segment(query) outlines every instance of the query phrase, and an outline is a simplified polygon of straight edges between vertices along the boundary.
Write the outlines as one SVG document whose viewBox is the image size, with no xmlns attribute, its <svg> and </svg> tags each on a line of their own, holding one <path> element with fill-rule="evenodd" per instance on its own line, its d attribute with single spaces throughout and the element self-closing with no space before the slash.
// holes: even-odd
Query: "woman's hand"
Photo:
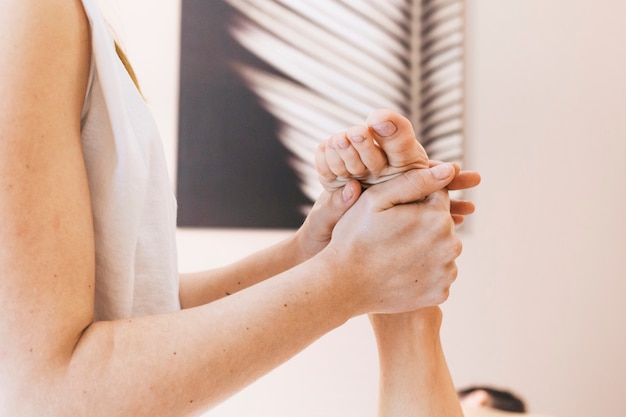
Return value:
<svg viewBox="0 0 626 417">
<path fill-rule="evenodd" d="M 330 241 L 334 227 L 341 218 L 352 205 L 357 201 L 361 194 L 361 186 L 355 179 L 345 184 L 343 188 L 330 192 L 324 190 L 316 201 L 301 227 L 296 233 L 294 237 L 296 244 L 296 248 L 300 262 L 304 261 L 314 256 L 327 246 Z"/>
<path fill-rule="evenodd" d="M 295 238 L 297 242 L 298 258 L 303 261 L 313 256 L 326 247 L 330 241 L 333 229 L 339 220 L 361 195 L 362 189 L 360 183 L 354 179 L 345 183 L 344 187 L 331 192 L 325 190 L 316 201 L 308 215 L 303 225 L 297 232 Z M 464 190 L 474 187 L 479 184 L 481 179 L 479 173 L 474 171 L 460 171 L 458 165 L 453 164 L 455 177 L 445 188 L 449 190 Z M 473 202 L 464 200 L 451 199 L 450 204 L 450 214 L 456 226 L 463 223 L 465 216 L 472 214 L 475 209 Z M 443 164 L 443 162 L 435 161 L 430 161 L 430 167 Z"/>
<path fill-rule="evenodd" d="M 366 190 L 355 204 L 341 219 L 333 231 L 331 242 L 322 253 L 326 261 L 342 272 L 343 280 L 336 285 L 349 287 L 354 302 L 359 304 L 357 314 L 374 312 L 389 313 L 404 312 L 439 304 L 447 298 L 449 289 L 457 274 L 455 260 L 461 252 L 461 243 L 454 231 L 454 223 L 450 214 L 450 204 L 445 187 L 454 179 L 455 169 L 451 164 L 443 164 L 427 169 L 411 170 L 388 182 L 376 185 Z M 378 248 L 387 248 L 383 252 Z"/>
</svg>

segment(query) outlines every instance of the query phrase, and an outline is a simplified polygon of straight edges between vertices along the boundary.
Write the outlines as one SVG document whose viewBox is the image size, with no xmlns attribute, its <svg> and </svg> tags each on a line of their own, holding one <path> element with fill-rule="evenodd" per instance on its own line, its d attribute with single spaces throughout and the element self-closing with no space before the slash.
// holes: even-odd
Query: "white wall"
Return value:
<svg viewBox="0 0 626 417">
<path fill-rule="evenodd" d="M 623 392 L 626 382 L 626 307 L 626 188 L 626 48 L 625 1 L 609 0 L 468 0 L 467 119 L 468 152 L 467 167 L 481 171 L 484 183 L 471 194 L 479 210 L 462 230 L 464 253 L 459 261 L 460 276 L 445 307 L 444 343 L 456 384 L 491 383 L 514 388 L 526 397 L 533 411 L 551 413 L 560 417 L 623 416 L 626 402 Z M 313 345 L 298 357 L 209 414 L 213 416 L 374 416 L 376 387 L 376 353 L 366 321 L 357 318 Z M 115 4 L 122 35 L 163 134 L 173 178 L 176 158 L 176 117 L 179 1 L 112 0 Z M 180 266 L 185 270 L 222 264 L 283 237 L 285 232 L 257 232 L 179 231 Z"/>
</svg>

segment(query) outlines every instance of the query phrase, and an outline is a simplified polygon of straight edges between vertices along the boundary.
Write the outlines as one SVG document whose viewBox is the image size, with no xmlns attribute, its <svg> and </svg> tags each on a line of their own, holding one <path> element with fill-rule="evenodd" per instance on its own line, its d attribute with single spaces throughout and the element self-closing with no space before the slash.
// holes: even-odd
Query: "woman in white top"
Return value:
<svg viewBox="0 0 626 417">
<path fill-rule="evenodd" d="M 353 180 L 334 193 L 323 193 L 302 228 L 286 241 L 225 268 L 179 277 L 176 271 L 175 208 L 157 132 L 142 99 L 115 53 L 114 42 L 92 0 L 0 0 L 0 321 L 0 416 L 184 416 L 206 410 L 287 360 L 322 335 L 354 316 L 367 313 L 400 313 L 371 316 L 381 350 L 381 415 L 461 415 L 438 342 L 439 309 L 414 310 L 442 303 L 457 272 L 454 260 L 460 252 L 460 243 L 453 230 L 448 197 L 442 189 L 454 181 L 459 188 L 475 185 L 477 177 L 460 175 L 449 165 L 413 171 L 371 188 L 361 196 L 359 183 Z M 467 214 L 455 204 L 451 211 Z"/>
</svg>

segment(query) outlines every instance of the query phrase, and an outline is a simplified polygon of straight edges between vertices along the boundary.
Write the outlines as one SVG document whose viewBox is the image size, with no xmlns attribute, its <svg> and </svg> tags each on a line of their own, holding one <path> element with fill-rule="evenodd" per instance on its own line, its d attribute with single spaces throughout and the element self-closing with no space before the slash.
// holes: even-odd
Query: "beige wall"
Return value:
<svg viewBox="0 0 626 417">
<path fill-rule="evenodd" d="M 543 0 L 468 1 L 468 111 L 469 165 L 481 171 L 485 181 L 473 195 L 480 209 L 466 231 L 460 279 L 447 306 L 448 316 L 445 339 L 457 383 L 501 381 L 525 394 L 534 410 L 552 412 L 564 417 L 624 416 L 626 377 L 626 309 L 623 298 L 626 293 L 626 87 L 626 25 L 626 3 L 621 1 Z"/>
<path fill-rule="evenodd" d="M 471 194 L 479 210 L 462 230 L 465 251 L 460 260 L 460 275 L 446 308 L 444 342 L 456 384 L 491 383 L 511 387 L 525 395 L 533 411 L 549 413 L 562 417 L 618 417 L 624 415 L 626 378 L 626 309 L 623 302 L 626 292 L 626 92 L 626 2 L 619 0 L 468 0 L 467 123 L 468 149 L 467 167 L 481 171 L 484 183 Z M 304 353 L 212 412 L 212 416 L 374 416 L 376 387 L 375 348 L 365 320 L 356 319 L 316 343 Z M 179 2 L 161 0 L 113 0 L 120 15 L 121 30 L 163 134 L 172 172 L 175 166 L 176 104 Z M 179 231 L 181 268 L 189 270 L 227 262 L 284 236 L 280 233 Z"/>
</svg>

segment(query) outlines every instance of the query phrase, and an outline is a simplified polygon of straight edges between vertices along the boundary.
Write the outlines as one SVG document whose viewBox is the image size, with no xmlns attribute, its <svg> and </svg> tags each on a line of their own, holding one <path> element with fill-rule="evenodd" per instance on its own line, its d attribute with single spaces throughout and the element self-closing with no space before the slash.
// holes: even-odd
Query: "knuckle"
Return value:
<svg viewBox="0 0 626 417">
<path fill-rule="evenodd" d="M 365 166 L 361 165 L 356 165 L 352 167 L 351 167 L 350 171 L 351 171 L 353 175 L 360 179 L 365 179 L 369 174 L 369 172 Z"/>
<path fill-rule="evenodd" d="M 377 202 L 379 198 L 378 191 L 373 188 L 369 188 L 367 191 L 363 193 L 359 199 L 359 202 L 365 207 L 367 211 L 371 211 L 377 206 Z"/>
<path fill-rule="evenodd" d="M 451 236 L 453 232 L 453 228 L 451 225 L 451 219 L 449 213 L 445 213 L 441 211 L 437 210 L 432 212 L 428 219 L 428 222 L 431 226 L 437 235 L 443 237 L 447 236 Z"/>
<path fill-rule="evenodd" d="M 329 169 L 328 171 L 320 172 L 318 176 L 319 180 L 324 183 L 330 183 L 336 180 L 337 176 L 333 174 Z"/>
<path fill-rule="evenodd" d="M 442 303 L 446 301 L 449 297 L 450 293 L 450 289 L 448 286 L 441 291 L 441 299 L 440 303 Z"/>
<path fill-rule="evenodd" d="M 455 246 L 454 248 L 455 258 L 461 255 L 463 248 L 463 244 L 461 240 L 457 237 L 455 240 Z"/>
<path fill-rule="evenodd" d="M 424 177 L 424 176 L 420 170 L 410 170 L 405 172 L 403 176 L 410 187 L 411 187 L 416 191 L 421 192 L 425 195 L 428 194 L 427 185 L 428 185 Z"/>
<path fill-rule="evenodd" d="M 445 287 L 433 293 L 431 303 L 433 305 L 438 305 L 444 303 L 449 297 L 449 287 Z"/>
<path fill-rule="evenodd" d="M 458 276 L 458 267 L 455 262 L 452 262 L 450 270 L 450 284 L 451 284 L 455 281 Z"/>
<path fill-rule="evenodd" d="M 345 133 L 347 137 L 359 136 L 363 136 L 367 134 L 368 132 L 366 126 L 355 125 L 347 129 Z"/>
</svg>

